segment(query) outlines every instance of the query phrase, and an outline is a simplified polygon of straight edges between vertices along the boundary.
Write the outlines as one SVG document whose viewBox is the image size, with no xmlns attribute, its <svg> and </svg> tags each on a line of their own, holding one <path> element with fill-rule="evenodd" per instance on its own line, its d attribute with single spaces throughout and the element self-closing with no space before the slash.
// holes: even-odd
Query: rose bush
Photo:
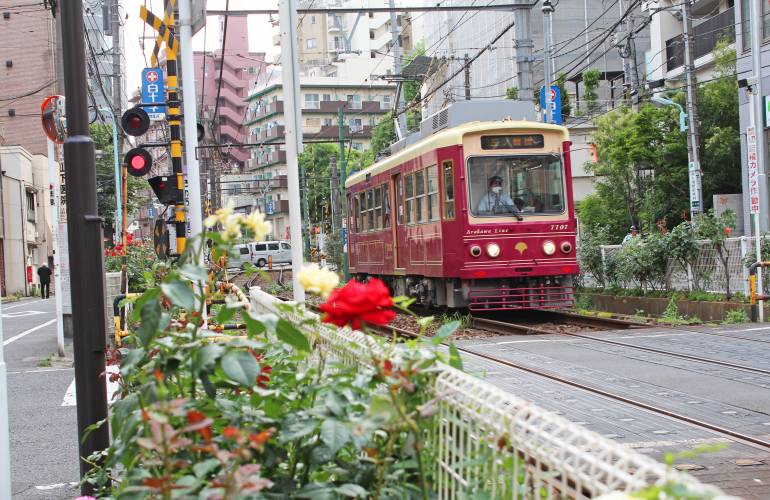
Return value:
<svg viewBox="0 0 770 500">
<path fill-rule="evenodd" d="M 382 281 L 352 282 L 330 293 L 324 323 L 296 325 L 284 317 L 255 314 L 246 303 L 229 296 L 210 323 L 222 325 L 236 319 L 246 325 L 242 335 L 226 337 L 202 328 L 203 299 L 222 287 L 220 276 L 196 265 L 204 246 L 203 239 L 191 241 L 186 253 L 173 265 L 154 275 L 155 282 L 133 303 L 132 333 L 110 361 L 120 363 L 119 390 L 108 421 L 113 439 L 109 448 L 88 458 L 95 466 L 87 478 L 100 497 L 123 498 L 430 498 L 435 461 L 428 443 L 435 421 L 435 407 L 428 390 L 436 365 L 444 355 L 436 349 L 418 348 L 418 344 L 391 345 L 382 340 L 381 349 L 354 367 L 324 357 L 323 351 L 312 351 L 315 339 L 306 335 L 307 328 L 334 329 L 330 324 L 384 324 L 394 317 L 393 301 Z M 259 217 L 232 219 L 232 214 L 217 213 L 225 222 L 222 233 L 208 233 L 214 256 L 227 254 L 235 234 L 259 237 L 263 229 Z M 444 327 L 444 339 L 452 331 Z"/>
<path fill-rule="evenodd" d="M 122 242 L 114 246 L 105 248 L 104 252 L 105 272 L 120 272 L 122 268 L 122 257 L 125 250 L 126 257 L 126 273 L 130 292 L 142 292 L 147 288 L 148 283 L 152 283 L 152 279 L 151 275 L 154 267 L 158 262 L 153 249 L 151 243 L 147 241 L 134 239 L 132 235 L 128 235 L 126 248 L 124 250 Z"/>
</svg>

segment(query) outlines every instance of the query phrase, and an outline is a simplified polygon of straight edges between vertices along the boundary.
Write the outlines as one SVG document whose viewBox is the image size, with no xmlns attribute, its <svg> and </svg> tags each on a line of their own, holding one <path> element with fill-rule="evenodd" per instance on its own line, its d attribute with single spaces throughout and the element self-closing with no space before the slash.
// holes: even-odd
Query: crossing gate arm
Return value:
<svg viewBox="0 0 770 500">
<path fill-rule="evenodd" d="M 754 322 L 758 321 L 759 314 L 759 306 L 758 302 L 761 301 L 770 300 L 770 295 L 765 295 L 758 292 L 758 286 L 761 291 L 762 284 L 757 282 L 757 270 L 760 268 L 765 268 L 770 267 L 770 261 L 760 261 L 752 264 L 749 268 L 749 286 L 751 310 L 751 321 Z"/>
</svg>

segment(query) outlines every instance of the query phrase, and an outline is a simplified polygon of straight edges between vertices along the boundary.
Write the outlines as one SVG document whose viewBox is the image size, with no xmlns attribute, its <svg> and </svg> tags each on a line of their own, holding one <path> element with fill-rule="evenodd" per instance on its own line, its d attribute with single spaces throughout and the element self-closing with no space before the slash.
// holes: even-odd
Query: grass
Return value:
<svg viewBox="0 0 770 500">
<path fill-rule="evenodd" d="M 463 329 L 468 328 L 472 326 L 472 316 L 469 314 L 462 314 L 457 311 L 450 314 L 446 313 L 442 315 L 440 319 L 440 323 L 443 324 L 448 323 L 454 321 L 458 321 L 460 324 L 458 328 Z"/>
<path fill-rule="evenodd" d="M 664 312 L 658 320 L 662 323 L 669 324 L 673 326 L 677 326 L 701 323 L 700 319 L 696 317 L 687 317 L 683 316 L 679 313 L 677 305 L 673 297 L 669 301 L 669 302 Z"/>
<path fill-rule="evenodd" d="M 42 359 L 38 361 L 37 366 L 37 367 L 44 368 L 51 367 L 52 363 L 53 353 L 47 356 L 47 357 Z"/>
<path fill-rule="evenodd" d="M 723 321 L 722 320 L 722 324 L 737 324 L 746 323 L 750 321 L 750 319 L 743 309 L 735 309 L 727 312 Z"/>
</svg>

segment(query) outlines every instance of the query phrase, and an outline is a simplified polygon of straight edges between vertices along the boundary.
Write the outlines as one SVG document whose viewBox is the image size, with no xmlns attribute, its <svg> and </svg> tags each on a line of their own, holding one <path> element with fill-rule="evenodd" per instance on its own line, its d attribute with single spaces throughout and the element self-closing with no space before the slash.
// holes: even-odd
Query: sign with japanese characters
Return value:
<svg viewBox="0 0 770 500">
<path fill-rule="evenodd" d="M 160 68 L 145 68 L 142 72 L 141 100 L 142 104 L 147 104 L 164 103 L 165 99 L 165 91 L 163 73 Z M 160 105 L 156 106 L 145 106 L 144 109 L 148 114 L 151 120 L 156 121 L 165 119 L 165 115 L 166 109 L 165 105 Z"/>
<path fill-rule="evenodd" d="M 760 198 L 758 163 L 757 148 L 757 139 L 755 127 L 747 127 L 746 131 L 747 143 L 748 176 L 749 192 L 750 214 L 758 214 L 760 211 Z"/>
</svg>

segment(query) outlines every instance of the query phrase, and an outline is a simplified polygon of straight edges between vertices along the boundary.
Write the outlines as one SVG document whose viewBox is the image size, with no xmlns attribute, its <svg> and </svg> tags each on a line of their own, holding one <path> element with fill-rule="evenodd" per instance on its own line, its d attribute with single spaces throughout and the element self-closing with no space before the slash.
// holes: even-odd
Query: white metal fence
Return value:
<svg viewBox="0 0 770 500">
<path fill-rule="evenodd" d="M 666 272 L 666 288 L 673 290 L 693 290 L 696 283 L 704 290 L 709 292 L 726 293 L 725 268 L 713 244 L 707 241 L 698 241 L 700 250 L 694 265 L 685 268 L 673 259 L 669 259 Z M 726 238 L 725 246 L 728 254 L 727 269 L 731 293 L 740 292 L 748 296 L 748 270 L 746 263 L 750 258 L 753 262 L 756 252 L 755 239 L 750 237 Z M 603 270 L 606 277 L 610 259 L 621 249 L 623 245 L 601 245 L 601 250 Z M 583 269 L 582 279 L 585 286 L 596 286 L 600 285 L 599 279 Z M 629 288 L 638 288 L 639 284 L 631 281 L 624 284 Z"/>
<path fill-rule="evenodd" d="M 661 483 L 668 479 L 677 480 L 708 497 L 725 498 L 718 489 L 700 483 L 689 475 L 668 470 L 664 465 L 496 387 L 487 382 L 442 364 L 436 373 L 432 395 L 437 402 L 438 408 L 432 442 L 437 478 L 433 487 L 438 499 L 462 499 L 471 497 L 474 492 L 485 491 L 493 498 L 533 499 L 572 498 L 592 498 L 614 491 L 635 491 L 653 483 Z M 346 364 L 368 366 L 373 355 L 383 356 L 379 344 L 366 334 L 348 329 L 338 329 L 307 320 L 318 316 L 309 312 L 290 313 L 276 305 L 282 302 L 257 288 L 251 288 L 250 293 L 252 310 L 261 313 L 273 313 L 294 321 L 314 342 L 316 348 Z"/>
</svg>

